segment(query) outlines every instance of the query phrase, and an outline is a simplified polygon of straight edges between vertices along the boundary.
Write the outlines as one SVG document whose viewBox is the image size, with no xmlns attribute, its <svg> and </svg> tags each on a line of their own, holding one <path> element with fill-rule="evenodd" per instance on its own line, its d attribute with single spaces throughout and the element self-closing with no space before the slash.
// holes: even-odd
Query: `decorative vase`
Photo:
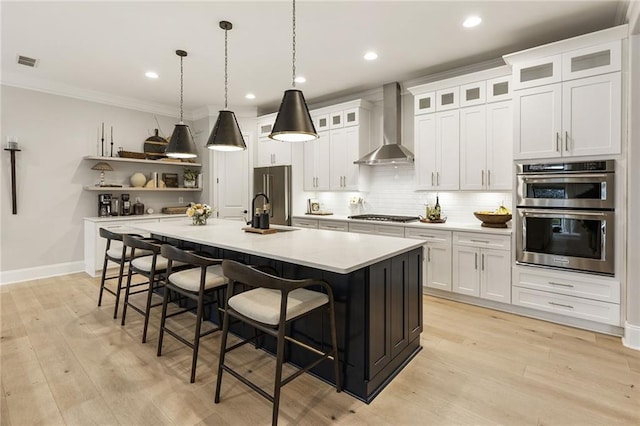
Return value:
<svg viewBox="0 0 640 426">
<path fill-rule="evenodd" d="M 193 225 L 206 225 L 207 221 L 207 217 L 205 216 L 199 216 L 195 215 L 192 217 Z"/>
<path fill-rule="evenodd" d="M 194 180 L 184 180 L 184 187 L 187 188 L 196 188 L 196 181 Z"/>
<path fill-rule="evenodd" d="M 134 187 L 142 187 L 146 184 L 147 180 L 144 174 L 137 172 L 137 173 L 133 174 L 130 179 L 131 185 Z"/>
</svg>

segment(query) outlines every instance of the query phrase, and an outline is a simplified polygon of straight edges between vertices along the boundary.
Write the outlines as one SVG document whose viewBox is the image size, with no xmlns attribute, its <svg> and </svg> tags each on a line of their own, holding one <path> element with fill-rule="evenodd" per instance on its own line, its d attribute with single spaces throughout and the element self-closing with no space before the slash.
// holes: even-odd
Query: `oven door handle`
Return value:
<svg viewBox="0 0 640 426">
<path fill-rule="evenodd" d="M 602 173 L 597 173 L 593 174 L 589 173 L 577 173 L 575 174 L 564 174 L 562 175 L 556 174 L 524 175 L 519 176 L 523 182 L 549 182 L 553 183 L 576 182 L 592 181 L 595 179 L 607 180 L 608 174 Z"/>
<path fill-rule="evenodd" d="M 577 210 L 565 210 L 555 209 L 551 210 L 533 209 L 529 209 L 519 208 L 520 211 L 523 217 L 535 216 L 536 217 L 556 217 L 561 216 L 582 217 L 605 218 L 612 212 L 596 212 Z"/>
</svg>

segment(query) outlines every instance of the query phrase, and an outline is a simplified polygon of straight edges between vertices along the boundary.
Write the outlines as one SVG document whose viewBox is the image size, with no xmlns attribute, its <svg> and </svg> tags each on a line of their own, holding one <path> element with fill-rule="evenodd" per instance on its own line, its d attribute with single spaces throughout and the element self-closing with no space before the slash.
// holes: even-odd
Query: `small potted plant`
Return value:
<svg viewBox="0 0 640 426">
<path fill-rule="evenodd" d="M 199 170 L 189 168 L 185 168 L 183 172 L 184 183 L 184 187 L 187 188 L 196 188 L 197 186 L 197 179 L 200 172 Z"/>
</svg>

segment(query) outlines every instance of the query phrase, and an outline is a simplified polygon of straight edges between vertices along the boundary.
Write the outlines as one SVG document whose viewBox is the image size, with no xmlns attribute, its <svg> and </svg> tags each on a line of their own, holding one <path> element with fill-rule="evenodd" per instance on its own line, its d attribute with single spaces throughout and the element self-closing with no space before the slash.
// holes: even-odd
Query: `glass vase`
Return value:
<svg viewBox="0 0 640 426">
<path fill-rule="evenodd" d="M 206 225 L 207 221 L 207 217 L 194 215 L 192 218 L 193 224 L 194 225 Z"/>
</svg>

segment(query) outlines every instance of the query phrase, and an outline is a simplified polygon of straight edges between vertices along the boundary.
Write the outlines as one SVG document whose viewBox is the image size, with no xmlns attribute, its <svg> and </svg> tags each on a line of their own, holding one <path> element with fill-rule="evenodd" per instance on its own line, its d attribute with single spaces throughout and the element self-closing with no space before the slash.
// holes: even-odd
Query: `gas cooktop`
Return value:
<svg viewBox="0 0 640 426">
<path fill-rule="evenodd" d="M 349 216 L 350 219 L 365 220 L 375 221 L 396 222 L 403 222 L 401 223 L 413 222 L 419 220 L 419 217 L 415 216 L 400 216 L 390 215 L 368 214 L 359 215 Z"/>
</svg>

